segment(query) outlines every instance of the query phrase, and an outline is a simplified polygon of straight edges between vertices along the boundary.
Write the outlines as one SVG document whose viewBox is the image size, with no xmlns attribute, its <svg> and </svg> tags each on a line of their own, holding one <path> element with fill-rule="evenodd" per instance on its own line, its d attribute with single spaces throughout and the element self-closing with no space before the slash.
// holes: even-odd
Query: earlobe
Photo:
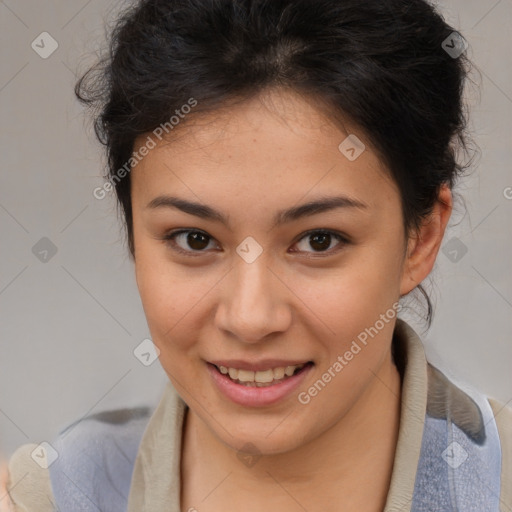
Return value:
<svg viewBox="0 0 512 512">
<path fill-rule="evenodd" d="M 419 230 L 409 238 L 402 276 L 400 291 L 401 296 L 405 295 L 411 291 L 423 281 L 429 274 L 433 267 L 443 239 L 446 227 L 452 211 L 452 195 L 448 184 L 443 184 L 440 189 L 439 195 L 430 215 L 424 219 Z"/>
</svg>

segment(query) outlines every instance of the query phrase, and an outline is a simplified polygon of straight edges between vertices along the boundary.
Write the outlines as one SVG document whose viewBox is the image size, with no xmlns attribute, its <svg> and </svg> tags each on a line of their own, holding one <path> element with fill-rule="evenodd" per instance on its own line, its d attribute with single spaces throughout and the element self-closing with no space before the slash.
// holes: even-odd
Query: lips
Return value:
<svg viewBox="0 0 512 512">
<path fill-rule="evenodd" d="M 231 359 L 229 360 L 213 360 L 208 362 L 218 367 L 223 366 L 227 368 L 232 368 L 240 370 L 255 371 L 263 371 L 280 367 L 295 366 L 312 362 L 308 359 L 296 360 L 274 359 L 267 359 L 254 362 L 238 359 Z"/>
<path fill-rule="evenodd" d="M 233 402 L 244 407 L 263 407 L 272 405 L 290 396 L 301 384 L 313 368 L 315 363 L 308 362 L 305 364 L 301 363 L 294 366 L 303 366 L 296 369 L 290 377 L 285 375 L 283 379 L 269 381 L 262 383 L 253 381 L 245 382 L 234 380 L 227 374 L 223 374 L 217 366 L 211 363 L 207 363 L 206 365 L 213 382 L 220 393 Z M 273 360 L 272 363 L 285 364 L 293 361 Z M 252 367 L 261 367 L 261 362 L 257 364 L 252 362 Z M 252 370 L 240 370 L 257 374 Z M 235 363 L 232 359 L 228 364 L 235 364 Z M 251 366 L 245 360 L 245 366 Z M 269 364 L 267 360 L 263 365 Z M 236 364 L 240 363 L 238 360 Z"/>
</svg>

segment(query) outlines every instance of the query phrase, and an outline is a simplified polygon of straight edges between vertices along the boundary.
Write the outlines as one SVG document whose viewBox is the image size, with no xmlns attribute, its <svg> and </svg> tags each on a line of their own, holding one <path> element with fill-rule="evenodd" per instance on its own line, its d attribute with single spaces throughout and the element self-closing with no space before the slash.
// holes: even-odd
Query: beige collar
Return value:
<svg viewBox="0 0 512 512">
<path fill-rule="evenodd" d="M 128 503 L 128 512 L 180 512 L 180 496 L 181 478 L 180 474 L 182 427 L 187 406 L 169 381 L 160 402 L 149 421 L 143 436 L 136 459 Z M 402 320 L 397 320 L 395 335 L 400 341 L 399 345 L 405 353 L 406 362 L 402 390 L 400 428 L 390 487 L 384 512 L 409 512 L 412 501 L 417 467 L 419 459 L 424 426 L 428 387 L 427 376 L 427 363 L 421 340 L 412 328 Z"/>
</svg>

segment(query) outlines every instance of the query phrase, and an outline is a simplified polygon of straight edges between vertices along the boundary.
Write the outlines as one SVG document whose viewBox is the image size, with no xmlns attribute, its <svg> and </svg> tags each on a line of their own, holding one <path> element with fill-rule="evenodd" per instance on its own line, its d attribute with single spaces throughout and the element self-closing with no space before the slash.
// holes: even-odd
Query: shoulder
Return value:
<svg viewBox="0 0 512 512">
<path fill-rule="evenodd" d="M 488 400 L 493 412 L 496 422 L 501 444 L 502 454 L 501 481 L 501 495 L 502 503 L 508 507 L 504 510 L 512 510 L 512 408 L 497 400 L 490 398 Z"/>
<path fill-rule="evenodd" d="M 38 449 L 39 445 L 31 443 L 20 446 L 9 459 L 8 466 L 8 476 L 7 487 L 15 512 L 53 512 L 55 507 L 48 468 L 36 461 L 43 460 L 44 456 Z"/>
<path fill-rule="evenodd" d="M 487 396 L 468 385 L 446 377 L 443 373 L 428 363 L 428 388 L 427 421 L 425 425 L 442 441 L 439 449 L 449 450 L 445 457 L 457 457 L 461 460 L 447 460 L 447 464 L 452 463 L 452 472 L 449 476 L 454 482 L 459 477 L 460 483 L 457 489 L 459 495 L 475 493 L 478 486 L 484 484 L 480 494 L 490 493 L 489 500 L 496 499 L 505 510 L 512 510 L 512 409 L 501 402 Z M 464 485 L 469 488 L 463 490 Z"/>
<path fill-rule="evenodd" d="M 51 512 L 56 509 L 71 510 L 104 510 L 123 510 L 128 495 L 133 467 L 140 441 L 152 410 L 148 407 L 135 408 L 107 411 L 86 417 L 66 427 L 53 441 L 36 444 L 26 444 L 17 449 L 9 461 L 9 491 L 16 512 Z"/>
</svg>

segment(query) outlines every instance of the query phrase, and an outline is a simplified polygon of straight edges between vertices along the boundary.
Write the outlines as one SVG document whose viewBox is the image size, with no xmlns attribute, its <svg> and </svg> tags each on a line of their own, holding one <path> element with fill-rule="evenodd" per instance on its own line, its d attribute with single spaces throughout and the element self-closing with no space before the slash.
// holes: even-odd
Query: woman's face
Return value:
<svg viewBox="0 0 512 512">
<path fill-rule="evenodd" d="M 361 401 L 377 395 L 370 390 L 382 384 L 377 377 L 392 365 L 390 349 L 398 296 L 409 291 L 403 277 L 405 242 L 398 189 L 360 131 L 347 125 L 347 133 L 327 121 L 318 110 L 291 93 L 279 92 L 235 106 L 206 117 L 201 115 L 176 128 L 168 142 L 159 142 L 131 172 L 136 278 L 152 338 L 160 353 L 160 362 L 179 393 L 191 409 L 220 440 L 237 450 L 251 442 L 263 454 L 289 451 L 317 437 L 338 423 Z M 358 157 L 347 140 L 340 151 L 339 145 L 353 132 L 367 147 Z M 309 362 L 299 374 L 288 378 L 281 368 Z M 264 381 L 262 386 L 237 383 L 238 379 Z M 224 374 L 222 366 L 230 367 L 234 380 Z M 147 142 L 147 135 L 138 139 L 138 147 Z M 303 206 L 318 202 L 327 205 L 308 208 Z M 171 232 L 181 232 L 172 239 L 165 239 Z"/>
</svg>

